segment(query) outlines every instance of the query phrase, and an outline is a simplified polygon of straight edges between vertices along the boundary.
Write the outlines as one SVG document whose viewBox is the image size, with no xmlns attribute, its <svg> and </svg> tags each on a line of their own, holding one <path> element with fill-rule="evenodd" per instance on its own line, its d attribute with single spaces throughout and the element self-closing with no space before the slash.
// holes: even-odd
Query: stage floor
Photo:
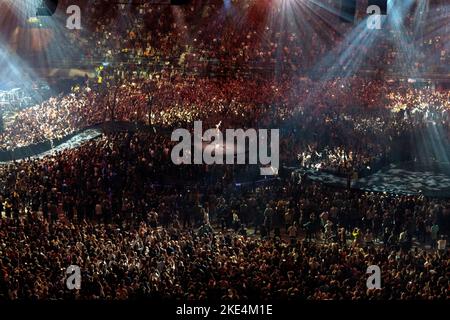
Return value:
<svg viewBox="0 0 450 320">
<path fill-rule="evenodd" d="M 81 145 L 86 142 L 94 139 L 102 135 L 102 131 L 99 129 L 87 129 L 75 135 L 65 142 L 51 149 L 39 154 L 29 157 L 32 158 L 40 158 L 54 154 L 57 152 L 61 152 L 68 149 L 73 149 L 77 148 Z M 5 162 L 0 162 L 0 164 L 6 164 L 12 161 L 7 161 Z M 17 161 L 21 161 L 24 159 L 20 159 Z"/>
<path fill-rule="evenodd" d="M 397 194 L 405 194 L 410 195 L 421 194 L 432 197 L 443 197 L 450 198 L 450 163 L 443 163 L 423 164 L 412 162 L 406 162 L 404 163 L 392 164 L 383 168 L 377 172 L 353 182 L 351 187 L 357 189 L 376 192 L 383 192 Z M 338 177 L 333 174 L 307 169 L 308 176 L 311 180 L 320 181 L 324 183 L 339 186 L 346 187 L 347 183 L 346 178 Z"/>
</svg>

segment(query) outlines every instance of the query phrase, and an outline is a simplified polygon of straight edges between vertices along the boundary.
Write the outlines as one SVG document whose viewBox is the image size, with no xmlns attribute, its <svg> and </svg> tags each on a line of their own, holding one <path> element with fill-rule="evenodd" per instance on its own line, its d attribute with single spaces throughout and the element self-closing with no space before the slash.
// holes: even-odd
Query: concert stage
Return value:
<svg viewBox="0 0 450 320">
<path fill-rule="evenodd" d="M 450 163 L 440 163 L 438 162 L 427 164 L 411 161 L 395 164 L 391 164 L 372 174 L 352 182 L 351 188 L 356 189 L 374 192 L 383 192 L 395 194 L 414 195 L 422 194 L 429 197 L 450 198 Z M 297 171 L 302 173 L 306 172 L 309 179 L 321 182 L 335 186 L 345 187 L 348 179 L 325 172 L 308 169 L 300 169 Z"/>
</svg>

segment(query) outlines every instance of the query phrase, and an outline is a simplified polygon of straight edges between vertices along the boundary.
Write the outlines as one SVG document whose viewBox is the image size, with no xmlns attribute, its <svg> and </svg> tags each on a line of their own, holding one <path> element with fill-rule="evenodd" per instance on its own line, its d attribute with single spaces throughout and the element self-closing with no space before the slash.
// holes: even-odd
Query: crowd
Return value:
<svg viewBox="0 0 450 320">
<path fill-rule="evenodd" d="M 376 162 L 391 155 L 404 140 L 430 126 L 445 140 L 450 138 L 450 90 L 399 80 L 384 81 L 385 71 L 402 70 L 411 46 L 419 48 L 413 70 L 437 71 L 448 59 L 441 33 L 425 33 L 403 48 L 398 46 L 402 33 L 383 30 L 373 50 L 384 54 L 360 63 L 360 71 L 370 71 L 370 77 L 345 71 L 346 60 L 336 61 L 344 77 L 325 69 L 328 54 L 348 46 L 344 35 L 354 26 L 338 22 L 332 30 L 321 25 L 316 33 L 279 19 L 281 9 L 270 1 L 236 1 L 226 7 L 223 1 L 194 2 L 184 7 L 141 5 L 118 9 L 107 1 L 94 1 L 86 17 L 87 27 L 69 34 L 76 48 L 85 50 L 83 58 L 110 62 L 112 66 L 98 69 L 96 77 L 36 106 L 19 111 L 0 134 L 0 150 L 11 151 L 49 140 L 57 140 L 91 126 L 111 122 L 133 123 L 138 130 L 108 132 L 73 149 L 56 152 L 51 155 L 0 164 L 0 300 L 45 299 L 110 300 L 148 298 L 159 299 L 218 300 L 262 299 L 353 300 L 415 299 L 448 300 L 449 278 L 449 254 L 446 242 L 450 233 L 450 200 L 413 195 L 399 195 L 330 187 L 285 168 L 291 166 L 325 170 L 348 175 L 373 166 Z M 177 166 L 171 162 L 171 130 L 181 127 L 191 129 L 194 120 L 203 120 L 203 128 L 280 128 L 281 173 L 273 179 L 244 184 L 239 181 L 258 171 L 255 165 L 205 165 Z M 83 273 L 81 289 L 69 290 L 65 284 L 67 266 L 78 265 Z M 379 265 L 382 271 L 382 289 L 366 289 L 368 265 Z M 351 61 L 360 50 L 367 54 L 370 49 L 362 44 L 351 44 Z M 339 19 L 321 6 L 313 9 L 329 19 Z M 303 23 L 313 25 L 318 21 L 310 17 Z M 331 9 L 337 2 L 324 0 Z M 256 70 L 271 70 L 271 76 Z"/>
<path fill-rule="evenodd" d="M 51 40 L 40 58 L 31 56 L 29 62 L 53 60 L 57 63 L 98 65 L 106 61 L 124 64 L 128 67 L 139 67 L 180 69 L 187 72 L 214 73 L 224 75 L 232 73 L 243 75 L 257 73 L 276 75 L 292 74 L 296 75 L 319 74 L 387 73 L 415 77 L 431 73 L 444 74 L 448 73 L 449 57 L 447 41 L 448 27 L 447 19 L 449 12 L 445 0 L 435 0 L 431 5 L 405 3 L 398 6 L 397 10 L 387 18 L 381 30 L 367 30 L 365 20 L 367 15 L 364 1 L 359 1 L 355 23 L 343 23 L 339 17 L 340 3 L 333 0 L 321 0 L 314 4 L 285 4 L 269 1 L 232 1 L 228 4 L 221 0 L 193 0 L 189 6 L 175 6 L 157 5 L 145 2 L 141 5 L 122 5 L 103 0 L 90 1 L 77 0 L 83 12 L 82 29 L 62 32 Z M 59 28 L 65 29 L 66 13 L 61 11 Z M 61 0 L 60 11 L 72 4 L 69 0 Z"/>
<path fill-rule="evenodd" d="M 265 301 L 281 299 L 336 300 L 383 299 L 418 300 L 448 300 L 448 253 L 427 252 L 421 249 L 401 252 L 380 247 L 354 247 L 329 244 L 299 243 L 293 246 L 284 243 L 227 234 L 213 234 L 201 235 L 174 229 L 153 229 L 145 223 L 134 229 L 104 225 L 93 225 L 89 223 L 78 225 L 49 224 L 41 220 L 25 223 L 19 227 L 3 226 L 2 230 L 5 234 L 1 241 L 6 247 L 0 266 L 3 274 L 0 289 L 3 299 L 85 299 L 118 300 L 146 298 L 155 299 L 177 299 L 201 301 L 231 301 L 251 298 Z M 82 267 L 82 290 L 70 291 L 65 288 L 65 268 L 72 263 Z M 375 263 L 382 269 L 383 289 L 369 290 L 366 286 L 366 267 Z M 27 239 L 22 244 L 16 239 Z"/>
<path fill-rule="evenodd" d="M 0 135 L 0 144 L 2 150 L 10 150 L 28 146 L 49 140 L 62 138 L 73 132 L 75 128 L 86 125 L 83 118 L 83 113 L 90 108 L 85 104 L 86 100 L 80 97 L 79 99 L 73 95 L 69 95 L 62 97 L 53 97 L 39 105 L 28 108 L 17 113 L 11 123 L 4 129 Z"/>
<path fill-rule="evenodd" d="M 109 1 L 97 0 L 90 4 L 83 17 L 83 29 L 65 33 L 73 55 L 82 56 L 82 60 L 111 63 L 111 75 L 105 71 L 98 75 L 99 84 L 92 80 L 75 93 L 51 99 L 38 106 L 21 111 L 0 136 L 0 150 L 10 150 L 49 140 L 56 140 L 86 127 L 110 120 L 139 122 L 159 126 L 187 126 L 194 120 L 202 120 L 212 127 L 221 122 L 230 127 L 284 127 L 287 121 L 298 122 L 285 131 L 284 145 L 290 152 L 281 156 L 286 163 L 345 173 L 362 170 L 390 153 L 393 139 L 413 129 L 414 125 L 426 123 L 432 116 L 443 120 L 444 132 L 448 132 L 449 90 L 414 89 L 414 84 L 382 81 L 384 75 L 400 71 L 403 78 L 412 69 L 414 78 L 423 71 L 439 72 L 439 67 L 449 65 L 444 28 L 430 32 L 435 19 L 447 14 L 447 9 L 440 0 L 419 15 L 419 5 L 406 9 L 417 13 L 401 17 L 405 29 L 399 30 L 392 21 L 376 33 L 377 39 L 369 46 L 363 41 L 349 42 L 354 25 L 341 22 L 337 13 L 341 8 L 338 2 L 327 0 L 309 8 L 315 15 L 302 14 L 301 6 L 289 6 L 289 10 L 296 11 L 311 28 L 301 28 L 282 13 L 287 8 L 269 1 L 233 1 L 227 5 L 222 1 L 193 1 L 187 6 L 160 6 L 147 3 L 137 6 L 110 5 Z M 60 43 L 55 41 L 55 49 L 50 43 L 48 51 L 60 51 Z M 351 62 L 360 72 L 351 72 L 346 69 Z M 409 45 L 399 46 L 406 35 L 410 41 Z M 357 14 L 358 20 L 366 14 L 360 7 Z M 334 21 L 335 28 L 330 28 L 324 21 Z M 405 114 L 403 120 L 390 110 Z M 418 24 L 417 20 L 431 22 L 426 25 Z M 315 16 L 324 17 L 323 22 Z"/>
<path fill-rule="evenodd" d="M 176 167 L 169 162 L 170 138 L 159 133 L 112 134 L 78 148 L 43 158 L 18 162 L 1 167 L 2 210 L 6 216 L 0 223 L 0 272 L 0 296 L 7 299 L 125 299 L 129 298 L 238 299 L 252 298 L 271 299 L 446 299 L 448 292 L 448 251 L 437 241 L 450 233 L 450 203 L 446 200 L 433 200 L 418 196 L 399 196 L 334 189 L 309 181 L 306 177 L 288 176 L 268 184 L 241 189 L 236 187 L 227 166 L 212 168 L 205 166 Z M 70 291 L 64 287 L 64 270 L 71 264 L 79 265 L 83 271 L 83 285 L 80 291 Z M 383 289 L 371 291 L 365 288 L 365 267 L 378 264 L 383 270 Z M 431 245 L 433 249 L 424 250 L 426 244 Z"/>
<path fill-rule="evenodd" d="M 111 6 L 108 1 L 98 0 L 91 3 L 84 18 L 84 30 L 68 34 L 78 57 L 80 50 L 85 59 L 102 61 L 106 58 L 112 61 L 125 61 L 133 64 L 151 60 L 153 65 L 159 64 L 198 71 L 212 69 L 221 74 L 232 72 L 243 73 L 276 68 L 280 74 L 293 73 L 304 73 L 322 63 L 320 72 L 329 72 L 326 61 L 332 53 L 338 58 L 346 53 L 347 58 L 339 62 L 339 70 L 345 70 L 351 62 L 358 63 L 360 70 L 389 69 L 389 72 L 414 73 L 432 72 L 445 73 L 449 55 L 445 40 L 448 25 L 440 23 L 449 15 L 444 0 L 437 1 L 425 8 L 418 5 L 405 4 L 397 9 L 396 18 L 389 17 L 387 24 L 383 24 L 383 28 L 365 36 L 376 37 L 376 41 L 368 41 L 360 35 L 351 33 L 355 26 L 350 23 L 343 23 L 339 17 L 340 3 L 332 0 L 322 0 L 315 4 L 284 4 L 267 1 L 233 1 L 228 4 L 221 0 L 208 1 L 196 0 L 185 6 L 159 6 L 149 3 L 138 6 Z M 365 24 L 362 20 L 367 15 L 363 5 L 358 4 L 356 23 Z M 292 17 L 301 17 L 301 24 Z M 352 36 L 359 40 L 352 42 Z M 346 50 L 348 44 L 353 50 Z"/>
<path fill-rule="evenodd" d="M 40 142 L 58 139 L 89 126 L 109 121 L 121 121 L 146 124 L 164 128 L 191 127 L 194 120 L 203 120 L 205 128 L 212 128 L 219 124 L 228 128 L 281 128 L 282 136 L 281 157 L 285 164 L 299 165 L 343 173 L 362 170 L 389 153 L 396 137 L 413 132 L 433 121 L 443 128 L 443 132 L 449 132 L 449 91 L 418 88 L 406 83 L 389 83 L 357 77 L 339 78 L 321 81 L 294 78 L 281 81 L 255 76 L 253 80 L 204 78 L 164 72 L 152 75 L 152 80 L 133 77 L 122 78 L 115 73 L 106 76 L 103 84 L 97 84 L 90 80 L 69 94 L 51 99 L 37 106 L 20 111 L 12 121 L 6 124 L 4 132 L 0 136 L 0 149 L 11 150 Z"/>
</svg>

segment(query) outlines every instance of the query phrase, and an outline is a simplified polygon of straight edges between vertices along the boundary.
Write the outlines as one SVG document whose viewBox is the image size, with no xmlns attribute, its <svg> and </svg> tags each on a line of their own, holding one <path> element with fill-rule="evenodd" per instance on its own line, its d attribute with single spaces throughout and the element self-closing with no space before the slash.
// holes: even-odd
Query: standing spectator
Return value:
<svg viewBox="0 0 450 320">
<path fill-rule="evenodd" d="M 266 208 L 264 212 L 264 224 L 265 232 L 268 237 L 270 237 L 271 232 L 273 215 L 273 211 L 270 204 L 267 204 Z"/>
<path fill-rule="evenodd" d="M 432 247 L 435 247 L 437 244 L 439 233 L 439 225 L 436 223 L 434 223 L 431 227 L 431 231 L 430 229 L 431 235 Z"/>
<path fill-rule="evenodd" d="M 291 245 L 295 245 L 298 233 L 297 222 L 295 222 L 289 227 L 287 232 L 291 242 Z"/>
<path fill-rule="evenodd" d="M 437 249 L 442 252 L 444 252 L 446 250 L 447 242 L 445 238 L 443 237 L 445 236 L 441 236 L 441 237 L 437 242 Z"/>
<path fill-rule="evenodd" d="M 102 222 L 103 216 L 103 209 L 101 204 L 99 203 L 98 202 L 95 206 L 95 219 L 100 222 L 101 220 Z"/>
</svg>

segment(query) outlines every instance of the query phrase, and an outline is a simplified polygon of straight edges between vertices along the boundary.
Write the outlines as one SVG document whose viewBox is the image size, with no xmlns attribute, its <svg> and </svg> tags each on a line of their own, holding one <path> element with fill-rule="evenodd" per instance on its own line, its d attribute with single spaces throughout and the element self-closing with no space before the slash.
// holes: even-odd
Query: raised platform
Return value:
<svg viewBox="0 0 450 320">
<path fill-rule="evenodd" d="M 134 131 L 138 129 L 141 130 L 150 130 L 144 125 L 140 125 L 129 122 L 106 122 L 99 124 L 93 125 L 68 135 L 61 139 L 57 140 L 49 140 L 39 143 L 14 149 L 15 150 L 0 151 L 0 162 L 7 162 L 25 159 L 31 157 L 37 157 L 44 156 L 56 151 L 61 151 L 68 148 L 76 147 L 80 144 L 86 141 L 96 137 L 103 132 Z"/>
<path fill-rule="evenodd" d="M 436 162 L 428 164 L 411 161 L 399 163 L 389 165 L 372 174 L 352 182 L 351 188 L 375 192 L 383 192 L 395 194 L 416 195 L 422 194 L 429 197 L 450 198 L 450 163 L 446 163 Z M 307 169 L 298 169 L 298 171 L 307 172 L 309 179 L 336 186 L 347 187 L 347 179 L 328 173 Z"/>
</svg>

